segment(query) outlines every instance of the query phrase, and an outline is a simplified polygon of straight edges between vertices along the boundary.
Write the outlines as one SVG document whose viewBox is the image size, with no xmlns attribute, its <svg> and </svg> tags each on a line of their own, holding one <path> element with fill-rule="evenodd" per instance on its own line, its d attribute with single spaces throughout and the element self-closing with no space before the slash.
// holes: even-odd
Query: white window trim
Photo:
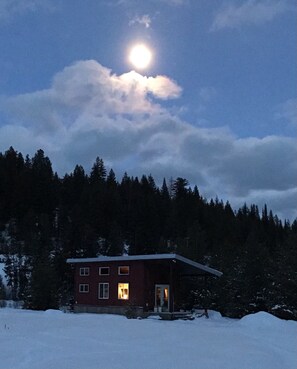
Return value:
<svg viewBox="0 0 297 369">
<path fill-rule="evenodd" d="M 89 293 L 89 284 L 79 284 L 79 293 Z M 87 289 L 86 287 L 87 285 Z"/>
<path fill-rule="evenodd" d="M 99 267 L 99 275 L 106 276 L 110 275 L 110 267 Z M 108 269 L 108 273 L 106 274 L 101 274 L 101 269 Z"/>
<path fill-rule="evenodd" d="M 88 267 L 80 267 L 79 274 L 81 276 L 89 276 L 90 274 L 90 268 Z"/>
<path fill-rule="evenodd" d="M 130 273 L 130 266 L 126 265 L 121 265 L 123 266 L 119 266 L 118 269 L 118 275 L 129 275 Z M 123 267 L 128 268 L 128 273 L 122 273 L 120 272 L 120 268 L 122 268 Z"/>
<path fill-rule="evenodd" d="M 103 283 L 99 283 L 98 286 L 98 299 L 103 300 L 108 300 L 109 298 L 109 283 L 105 282 L 101 282 Z M 107 293 L 107 297 L 100 297 L 100 285 L 106 285 L 108 286 Z M 104 293 L 104 288 L 103 291 Z"/>
</svg>

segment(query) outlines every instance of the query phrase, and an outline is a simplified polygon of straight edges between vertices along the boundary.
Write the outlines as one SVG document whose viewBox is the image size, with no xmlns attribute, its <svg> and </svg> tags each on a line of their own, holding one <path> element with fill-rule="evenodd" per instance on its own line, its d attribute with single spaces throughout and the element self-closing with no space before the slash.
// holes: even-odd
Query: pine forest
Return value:
<svg viewBox="0 0 297 369">
<path fill-rule="evenodd" d="M 208 308 L 220 311 L 224 316 L 237 317 L 262 310 L 286 319 L 297 319 L 297 221 L 280 220 L 266 205 L 262 210 L 253 204 L 244 204 L 237 210 L 217 198 L 206 200 L 196 186 L 191 187 L 186 178 L 170 178 L 157 185 L 151 175 L 145 174 L 140 178 L 125 173 L 121 179 L 117 179 L 113 169 L 107 170 L 102 159 L 98 157 L 88 174 L 80 164 L 62 178 L 53 172 L 51 161 L 41 149 L 32 158 L 22 155 L 11 147 L 0 156 L 0 262 L 4 263 L 8 288 L 4 288 L 4 282 L 0 275 L 0 301 L 7 299 L 22 301 L 25 308 L 38 309 L 57 308 L 65 304 L 72 298 L 73 282 L 73 272 L 65 259 L 75 257 L 95 257 L 99 255 L 121 255 L 126 252 L 132 254 L 176 253 L 222 271 L 223 277 L 211 279 L 207 285 L 197 286 L 194 280 L 189 280 L 185 299 L 189 307 L 201 304 Z"/>
</svg>

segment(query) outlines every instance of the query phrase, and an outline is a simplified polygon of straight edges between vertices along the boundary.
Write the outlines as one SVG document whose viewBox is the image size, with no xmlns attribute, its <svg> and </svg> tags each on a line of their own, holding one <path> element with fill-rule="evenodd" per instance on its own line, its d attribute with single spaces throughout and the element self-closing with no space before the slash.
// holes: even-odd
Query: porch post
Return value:
<svg viewBox="0 0 297 369">
<path fill-rule="evenodd" d="M 170 312 L 174 312 L 175 307 L 174 304 L 174 266 L 176 262 L 175 260 L 171 260 L 170 263 L 170 296 L 169 294 L 170 300 Z"/>
</svg>

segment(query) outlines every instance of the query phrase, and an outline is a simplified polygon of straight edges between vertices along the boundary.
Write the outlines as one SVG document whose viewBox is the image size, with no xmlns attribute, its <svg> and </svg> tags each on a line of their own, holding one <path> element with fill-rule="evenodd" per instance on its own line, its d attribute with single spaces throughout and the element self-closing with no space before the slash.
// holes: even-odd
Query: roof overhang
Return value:
<svg viewBox="0 0 297 369">
<path fill-rule="evenodd" d="M 190 274 L 195 275 L 202 275 L 211 274 L 220 277 L 223 273 L 217 270 L 202 264 L 193 261 L 177 254 L 153 254 L 149 255 L 135 255 L 113 256 L 101 256 L 94 258 L 70 258 L 65 261 L 70 264 L 83 263 L 93 263 L 106 262 L 125 261 L 148 260 L 172 260 L 178 262 L 181 267 Z"/>
</svg>

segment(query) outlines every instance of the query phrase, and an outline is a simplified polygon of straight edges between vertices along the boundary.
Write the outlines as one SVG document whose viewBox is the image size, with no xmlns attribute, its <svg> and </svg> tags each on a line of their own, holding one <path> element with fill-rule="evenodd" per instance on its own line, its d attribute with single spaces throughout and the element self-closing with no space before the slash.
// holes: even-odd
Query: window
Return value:
<svg viewBox="0 0 297 369">
<path fill-rule="evenodd" d="M 88 293 L 89 291 L 89 284 L 79 284 L 79 292 L 82 293 Z"/>
<path fill-rule="evenodd" d="M 88 267 L 83 267 L 81 268 L 80 269 L 80 273 L 79 271 L 80 276 L 89 276 L 90 272 L 90 268 Z"/>
<path fill-rule="evenodd" d="M 109 299 L 109 283 L 99 283 L 98 292 L 98 298 L 101 299 Z"/>
<path fill-rule="evenodd" d="M 118 269 L 118 274 L 121 275 L 129 275 L 129 266 L 119 266 Z"/>
<path fill-rule="evenodd" d="M 111 268 L 107 267 L 99 267 L 99 275 L 109 275 L 109 269 Z"/>
<path fill-rule="evenodd" d="M 118 283 L 118 299 L 123 300 L 128 300 L 129 298 L 129 283 Z"/>
</svg>

